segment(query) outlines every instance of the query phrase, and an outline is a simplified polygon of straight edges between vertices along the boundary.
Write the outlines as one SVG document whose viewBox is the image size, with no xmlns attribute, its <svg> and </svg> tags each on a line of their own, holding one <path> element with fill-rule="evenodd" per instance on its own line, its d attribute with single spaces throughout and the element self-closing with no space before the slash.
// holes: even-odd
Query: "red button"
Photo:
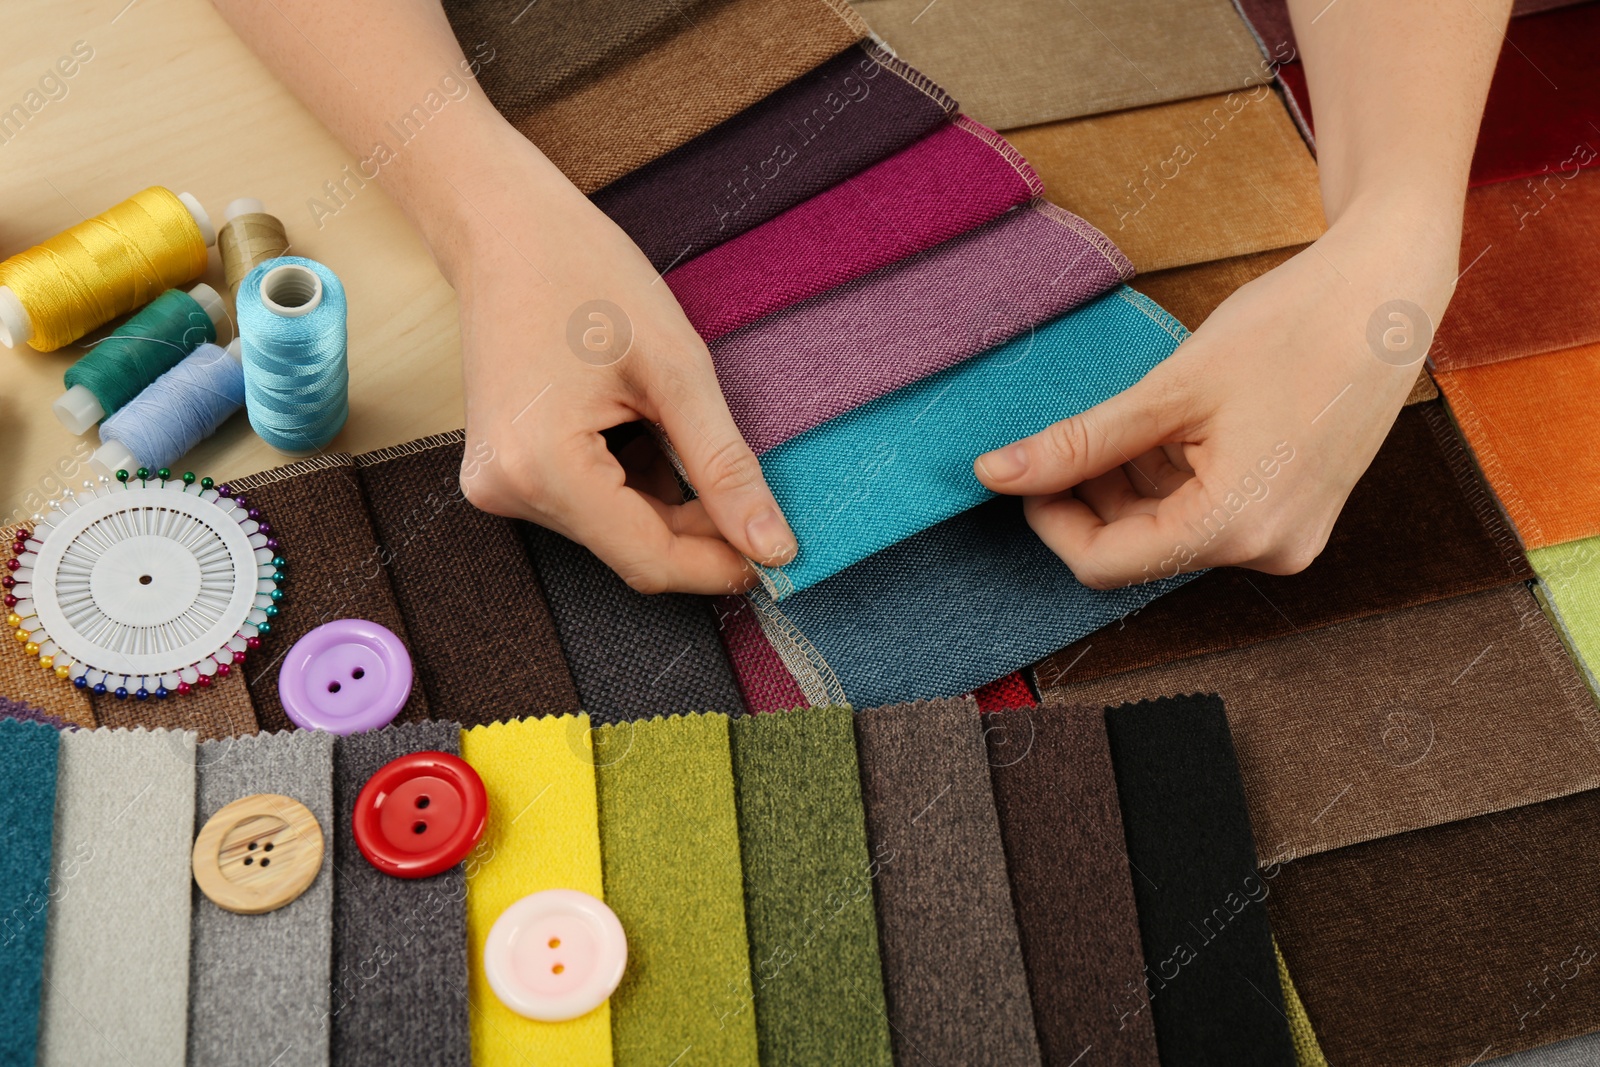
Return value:
<svg viewBox="0 0 1600 1067">
<path fill-rule="evenodd" d="M 404 755 L 384 765 L 363 786 L 356 801 L 353 818 L 353 835 L 362 854 L 379 870 L 398 878 L 424 878 L 441 872 L 463 861 L 484 834 L 488 809 L 487 793 L 479 776 L 466 761 L 444 752 L 425 751 Z"/>
</svg>

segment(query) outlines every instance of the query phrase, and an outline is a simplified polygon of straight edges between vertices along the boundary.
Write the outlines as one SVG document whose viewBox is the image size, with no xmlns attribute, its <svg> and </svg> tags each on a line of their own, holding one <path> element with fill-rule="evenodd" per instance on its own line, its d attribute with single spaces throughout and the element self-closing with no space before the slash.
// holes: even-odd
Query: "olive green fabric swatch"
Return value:
<svg viewBox="0 0 1600 1067">
<path fill-rule="evenodd" d="M 1275 940 L 1273 945 L 1279 981 L 1282 991 L 1297 1067 L 1329 1067 L 1303 1004 L 1294 985 L 1285 960 Z"/>
<path fill-rule="evenodd" d="M 892 1059 L 873 899 L 875 866 L 868 848 L 851 712 L 848 707 L 823 707 L 743 717 L 730 724 L 757 1030 L 763 1067 L 839 1064 L 889 1067 Z"/>
<path fill-rule="evenodd" d="M 717 713 L 606 725 L 593 733 L 605 898 L 627 932 L 629 957 L 625 976 L 610 1000 L 615 1067 L 686 1067 L 758 1064 L 757 1036 L 746 930 L 738 827 L 727 718 Z"/>
</svg>

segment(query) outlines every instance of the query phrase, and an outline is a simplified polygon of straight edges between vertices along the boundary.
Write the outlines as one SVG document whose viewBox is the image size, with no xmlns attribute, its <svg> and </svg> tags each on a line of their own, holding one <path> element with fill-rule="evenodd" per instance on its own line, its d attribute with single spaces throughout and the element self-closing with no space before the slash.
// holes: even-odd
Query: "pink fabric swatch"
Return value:
<svg viewBox="0 0 1600 1067">
<path fill-rule="evenodd" d="M 963 116 L 894 155 L 664 275 L 695 329 L 707 342 L 772 313 L 929 248 L 991 220 L 1042 193 L 1042 182 L 1018 152 L 997 133 Z"/>
<path fill-rule="evenodd" d="M 735 421 L 750 447 L 759 454 L 827 420 L 1019 336 L 1104 293 L 1133 274 L 1132 266 L 1110 240 L 1079 217 L 1041 200 L 930 249 L 777 312 L 709 344 L 717 375 Z"/>
<path fill-rule="evenodd" d="M 809 701 L 768 639 L 755 615 L 755 609 L 745 597 L 730 596 L 718 598 L 717 605 L 723 643 L 747 709 L 753 713 L 786 711 L 809 706 Z"/>
</svg>

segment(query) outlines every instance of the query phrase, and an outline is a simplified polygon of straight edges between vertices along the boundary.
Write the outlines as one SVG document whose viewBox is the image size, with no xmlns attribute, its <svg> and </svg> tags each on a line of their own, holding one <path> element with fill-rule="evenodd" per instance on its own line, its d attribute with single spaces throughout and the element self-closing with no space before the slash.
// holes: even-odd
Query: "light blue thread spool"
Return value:
<svg viewBox="0 0 1600 1067">
<path fill-rule="evenodd" d="M 186 453 L 212 434 L 246 402 L 240 342 L 237 338 L 225 349 L 213 344 L 203 344 L 99 425 L 101 445 L 90 459 L 106 473 L 143 467 L 153 470 L 173 467 Z"/>
<path fill-rule="evenodd" d="M 307 456 L 328 446 L 348 418 L 347 308 L 343 287 L 336 275 L 323 264 L 300 257 L 285 256 L 265 261 L 252 269 L 239 286 L 237 302 L 247 412 L 253 429 L 273 448 L 291 456 Z"/>
</svg>

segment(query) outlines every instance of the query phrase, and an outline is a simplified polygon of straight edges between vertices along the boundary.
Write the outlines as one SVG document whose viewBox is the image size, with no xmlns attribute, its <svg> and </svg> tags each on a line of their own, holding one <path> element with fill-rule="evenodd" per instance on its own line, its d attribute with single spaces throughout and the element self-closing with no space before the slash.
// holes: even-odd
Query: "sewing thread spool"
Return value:
<svg viewBox="0 0 1600 1067">
<path fill-rule="evenodd" d="M 147 189 L 102 213 L 0 263 L 0 342 L 11 348 L 26 342 L 39 351 L 53 351 L 78 339 L 115 318 L 151 301 L 157 294 L 200 277 L 207 267 L 207 247 L 216 241 L 210 218 L 195 198 L 187 193 L 175 194 L 160 186 Z"/>
<path fill-rule="evenodd" d="M 245 395 L 240 340 L 236 337 L 226 348 L 204 343 L 99 426 L 101 445 L 89 459 L 102 473 L 114 475 L 117 470 L 173 468 L 184 455 L 213 433 L 244 404 Z"/>
<path fill-rule="evenodd" d="M 236 297 L 240 284 L 251 269 L 262 262 L 283 256 L 290 246 L 284 225 L 277 217 L 266 213 L 261 200 L 253 198 L 240 198 L 231 202 L 225 210 L 225 223 L 218 233 L 217 241 L 229 293 Z"/>
<path fill-rule="evenodd" d="M 217 341 L 217 330 L 226 319 L 226 305 L 212 287 L 200 282 L 187 293 L 177 289 L 167 290 L 101 341 L 67 371 L 63 378 L 68 390 L 52 404 L 52 410 L 71 433 L 82 434 L 106 416 L 119 410 L 201 344 Z"/>
<path fill-rule="evenodd" d="M 290 256 L 267 261 L 253 268 L 238 288 L 237 310 L 243 357 L 247 412 L 253 429 L 274 449 L 292 456 L 309 455 L 329 444 L 348 418 L 348 371 L 345 291 L 336 275 L 328 267 L 309 259 Z"/>
</svg>

